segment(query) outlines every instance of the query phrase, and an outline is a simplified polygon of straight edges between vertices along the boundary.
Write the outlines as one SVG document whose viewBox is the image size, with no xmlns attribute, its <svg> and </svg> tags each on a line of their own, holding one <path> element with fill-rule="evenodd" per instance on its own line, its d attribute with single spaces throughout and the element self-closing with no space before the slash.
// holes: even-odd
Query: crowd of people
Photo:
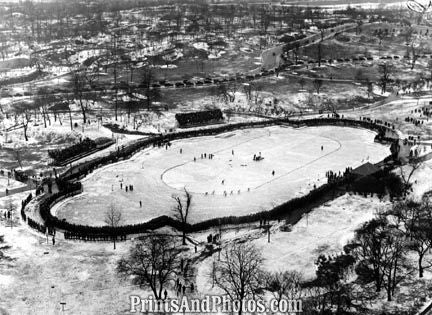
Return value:
<svg viewBox="0 0 432 315">
<path fill-rule="evenodd" d="M 261 154 L 261 152 L 258 153 L 260 154 L 254 154 L 253 159 L 253 161 L 260 161 L 264 159 Z"/>
<path fill-rule="evenodd" d="M 88 138 L 85 138 L 85 139 L 73 145 L 63 149 L 49 150 L 48 153 L 51 159 L 52 158 L 55 162 L 55 163 L 59 163 L 67 160 L 80 154 L 94 150 L 96 147 L 96 143 L 95 141 Z"/>
<path fill-rule="evenodd" d="M 351 174 L 353 169 L 350 167 L 346 167 L 345 171 L 343 172 L 340 171 L 336 172 L 329 170 L 331 171 L 327 171 L 325 175 L 328 181 L 328 183 L 330 183 L 344 178 L 350 174 Z"/>
<path fill-rule="evenodd" d="M 182 126 L 192 125 L 206 123 L 213 121 L 216 121 L 223 120 L 223 115 L 221 110 L 220 109 L 216 109 L 214 110 L 210 110 L 202 111 L 187 113 L 179 113 L 175 115 L 175 117 L 179 125 Z"/>
</svg>

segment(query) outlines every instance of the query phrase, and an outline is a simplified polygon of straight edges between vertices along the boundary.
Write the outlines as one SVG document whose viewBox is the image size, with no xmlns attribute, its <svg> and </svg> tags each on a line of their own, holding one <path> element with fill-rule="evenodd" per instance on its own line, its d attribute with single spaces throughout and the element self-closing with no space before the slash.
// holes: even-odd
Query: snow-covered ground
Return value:
<svg viewBox="0 0 432 315">
<path fill-rule="evenodd" d="M 232 215 L 243 215 L 269 209 L 294 197 L 302 195 L 313 189 L 313 185 L 318 186 L 325 183 L 325 171 L 343 171 L 347 166 L 356 167 L 367 161 L 374 163 L 380 161 L 389 154 L 389 148 L 373 142 L 375 134 L 369 130 L 337 127 L 318 127 L 297 129 L 278 127 L 242 130 L 209 137 L 204 137 L 175 141 L 170 148 L 150 149 L 144 150 L 129 160 L 110 165 L 97 170 L 82 181 L 84 186 L 84 192 L 56 206 L 53 210 L 59 218 L 82 224 L 102 225 L 107 206 L 112 202 L 123 210 L 123 224 L 128 224 L 142 222 L 161 215 L 172 213 L 172 194 L 181 195 L 184 186 L 193 193 L 193 204 L 189 221 L 196 222 L 211 218 Z M 260 152 L 264 159 L 258 162 L 253 160 L 253 155 Z M 134 185 L 133 192 L 125 192 L 125 185 Z M 215 155 L 213 159 L 201 158 L 202 153 Z M 138 204 L 142 200 L 142 209 Z"/>
<path fill-rule="evenodd" d="M 270 244 L 267 235 L 264 231 L 256 237 L 257 232 L 249 231 L 256 234 L 252 243 L 259 248 L 264 259 L 264 269 L 276 272 L 290 270 L 300 272 L 305 280 L 315 277 L 315 262 L 320 254 L 330 255 L 339 253 L 343 250 L 343 246 L 354 236 L 354 231 L 363 223 L 371 219 L 375 213 L 390 206 L 389 201 L 381 201 L 377 198 L 366 198 L 359 196 L 347 194 L 315 209 L 302 219 L 293 227 L 291 232 L 283 232 L 278 228 L 272 231 Z M 199 292 L 210 294 L 220 293 L 215 288 L 211 288 L 212 284 L 209 278 L 213 258 L 208 258 L 197 267 L 197 287 Z M 223 234 L 223 240 L 230 238 L 227 234 Z"/>
<path fill-rule="evenodd" d="M 0 176 L 0 191 L 2 192 L 6 189 L 12 189 L 22 187 L 27 185 L 13 179 L 7 178 L 7 176 Z"/>
</svg>

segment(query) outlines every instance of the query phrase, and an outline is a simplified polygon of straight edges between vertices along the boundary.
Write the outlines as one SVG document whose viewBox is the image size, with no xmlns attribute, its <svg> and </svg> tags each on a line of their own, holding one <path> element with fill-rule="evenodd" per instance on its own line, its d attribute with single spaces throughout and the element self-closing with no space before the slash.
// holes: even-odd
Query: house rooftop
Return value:
<svg viewBox="0 0 432 315">
<path fill-rule="evenodd" d="M 368 161 L 367 163 L 363 164 L 352 171 L 353 174 L 361 176 L 366 176 L 371 175 L 379 171 L 381 169 Z"/>
</svg>

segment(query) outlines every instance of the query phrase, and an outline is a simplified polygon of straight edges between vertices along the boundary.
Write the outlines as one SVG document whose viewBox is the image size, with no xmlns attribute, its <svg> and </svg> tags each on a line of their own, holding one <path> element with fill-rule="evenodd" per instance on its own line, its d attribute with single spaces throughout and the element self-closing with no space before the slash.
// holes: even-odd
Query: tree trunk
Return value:
<svg viewBox="0 0 432 315">
<path fill-rule="evenodd" d="M 389 273 L 387 277 L 386 292 L 387 290 L 387 300 L 389 303 L 392 299 L 392 268 L 390 268 Z"/>
<path fill-rule="evenodd" d="M 23 129 L 24 127 L 24 133 L 25 141 L 28 141 L 27 130 L 28 126 L 27 128 L 27 125 L 24 125 Z"/>
<path fill-rule="evenodd" d="M 46 119 L 45 113 L 42 111 L 43 118 L 44 124 L 44 128 L 47 128 Z"/>
<path fill-rule="evenodd" d="M 83 117 L 83 122 L 85 125 L 86 121 L 86 114 L 84 106 L 82 102 L 82 100 L 80 97 L 80 105 Z"/>
<path fill-rule="evenodd" d="M 376 293 L 381 292 L 381 282 L 380 275 L 378 270 L 375 270 L 374 275 L 375 273 L 375 277 Z"/>
<path fill-rule="evenodd" d="M 119 120 L 118 119 L 118 94 L 117 96 L 118 92 L 118 91 L 116 87 L 115 94 L 116 92 L 115 101 L 115 121 Z"/>
<path fill-rule="evenodd" d="M 419 274 L 419 278 L 423 278 L 423 269 L 424 269 L 422 265 L 423 254 L 420 254 L 419 257 L 418 262 Z"/>
<path fill-rule="evenodd" d="M 70 124 L 71 130 L 73 130 L 73 126 L 72 119 L 71 110 L 69 107 L 69 112 Z"/>
</svg>

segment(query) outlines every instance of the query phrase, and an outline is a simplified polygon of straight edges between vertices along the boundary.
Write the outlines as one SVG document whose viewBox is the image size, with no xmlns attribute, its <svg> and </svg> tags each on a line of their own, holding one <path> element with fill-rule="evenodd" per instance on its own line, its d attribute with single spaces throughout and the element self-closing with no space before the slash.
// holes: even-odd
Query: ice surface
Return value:
<svg viewBox="0 0 432 315">
<path fill-rule="evenodd" d="M 325 183 L 325 171 L 343 171 L 347 166 L 356 167 L 368 161 L 374 163 L 380 161 L 390 153 L 388 147 L 373 142 L 375 134 L 369 130 L 337 127 L 317 127 L 296 129 L 280 127 L 241 130 L 214 136 L 180 140 L 174 142 L 170 148 L 148 149 L 137 154 L 132 159 L 107 166 L 97 170 L 83 180 L 84 193 L 62 203 L 53 209 L 59 218 L 82 224 L 103 225 L 104 215 L 109 204 L 114 203 L 123 210 L 123 224 L 139 223 L 161 215 L 171 215 L 174 202 L 172 195 L 182 195 L 184 186 L 193 193 L 193 204 L 189 222 L 197 222 L 212 218 L 233 215 L 238 216 L 269 209 L 294 197 L 302 195 L 313 189 L 313 185 L 319 186 Z M 260 161 L 253 161 L 253 155 L 260 152 L 264 159 Z M 134 185 L 134 192 L 125 192 L 125 185 Z M 214 159 L 200 158 L 203 153 L 215 155 Z M 138 205 L 141 199 L 143 208 Z M 122 182 L 123 189 L 119 189 Z"/>
</svg>

